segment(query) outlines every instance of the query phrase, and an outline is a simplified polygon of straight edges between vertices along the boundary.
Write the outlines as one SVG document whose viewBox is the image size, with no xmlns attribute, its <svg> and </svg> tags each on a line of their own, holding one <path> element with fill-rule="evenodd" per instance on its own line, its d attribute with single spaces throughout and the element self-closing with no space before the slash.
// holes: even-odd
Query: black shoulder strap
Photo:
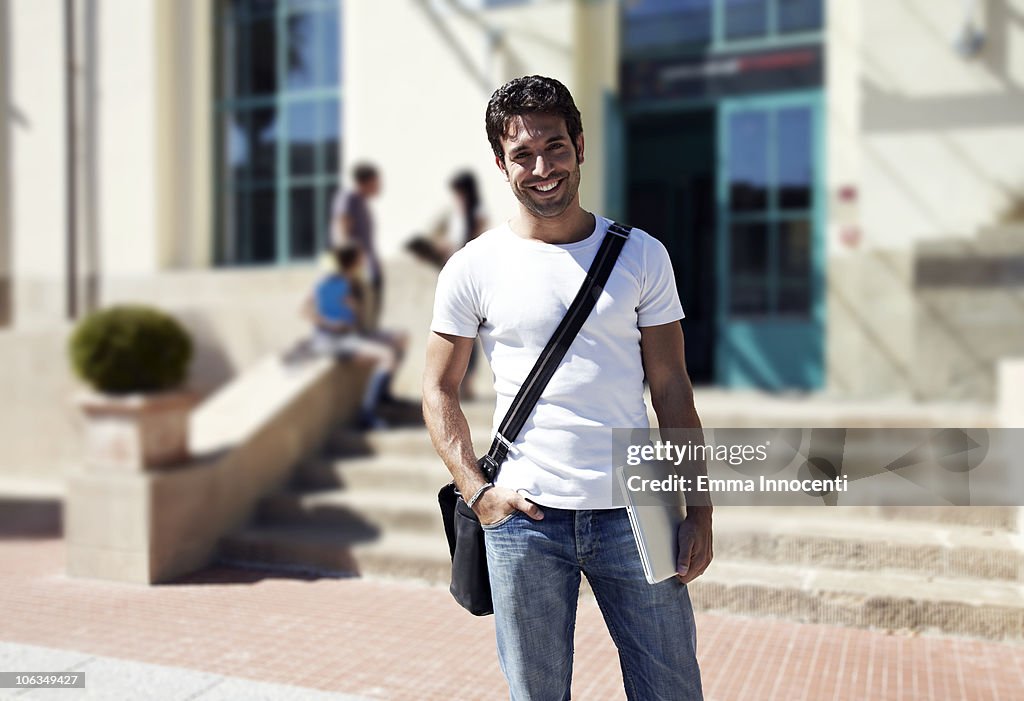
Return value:
<svg viewBox="0 0 1024 701">
<path fill-rule="evenodd" d="M 613 222 L 609 228 L 578 292 L 559 325 L 546 345 L 509 408 L 493 440 L 487 455 L 481 459 L 480 465 L 485 477 L 490 481 L 494 480 L 512 445 L 529 416 L 548 382 L 595 305 L 623 246 L 628 238 L 632 228 Z"/>
</svg>

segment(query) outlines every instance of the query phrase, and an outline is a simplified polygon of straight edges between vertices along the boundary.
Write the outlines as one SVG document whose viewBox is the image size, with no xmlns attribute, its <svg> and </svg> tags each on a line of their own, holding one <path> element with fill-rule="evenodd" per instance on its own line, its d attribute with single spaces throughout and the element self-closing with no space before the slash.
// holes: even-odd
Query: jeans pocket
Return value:
<svg viewBox="0 0 1024 701">
<path fill-rule="evenodd" d="M 490 530 L 498 528 L 504 525 L 513 519 L 517 514 L 522 513 L 518 510 L 513 510 L 513 511 L 495 523 L 489 524 L 485 524 L 481 523 L 481 527 L 485 530 Z"/>
</svg>

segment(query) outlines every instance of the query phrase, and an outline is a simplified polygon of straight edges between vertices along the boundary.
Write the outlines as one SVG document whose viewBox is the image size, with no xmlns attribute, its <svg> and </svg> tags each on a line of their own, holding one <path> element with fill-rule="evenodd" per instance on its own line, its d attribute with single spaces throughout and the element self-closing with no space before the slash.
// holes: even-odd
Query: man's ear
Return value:
<svg viewBox="0 0 1024 701">
<path fill-rule="evenodd" d="M 495 163 L 499 170 L 502 174 L 507 182 L 508 180 L 508 174 L 507 170 L 503 161 L 503 156 L 495 156 Z"/>
<path fill-rule="evenodd" d="M 577 157 L 578 163 L 582 164 L 584 161 L 584 136 L 582 132 L 577 136 L 576 143 L 576 147 Z"/>
</svg>

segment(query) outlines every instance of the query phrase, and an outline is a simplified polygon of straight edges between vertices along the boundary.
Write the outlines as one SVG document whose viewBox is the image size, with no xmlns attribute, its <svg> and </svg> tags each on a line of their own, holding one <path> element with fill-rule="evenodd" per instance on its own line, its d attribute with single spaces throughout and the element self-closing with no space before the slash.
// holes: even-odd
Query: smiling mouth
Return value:
<svg viewBox="0 0 1024 701">
<path fill-rule="evenodd" d="M 538 185 L 532 186 L 532 189 L 542 193 L 546 193 L 551 191 L 558 187 L 561 182 L 561 179 L 555 180 L 545 184 Z"/>
</svg>

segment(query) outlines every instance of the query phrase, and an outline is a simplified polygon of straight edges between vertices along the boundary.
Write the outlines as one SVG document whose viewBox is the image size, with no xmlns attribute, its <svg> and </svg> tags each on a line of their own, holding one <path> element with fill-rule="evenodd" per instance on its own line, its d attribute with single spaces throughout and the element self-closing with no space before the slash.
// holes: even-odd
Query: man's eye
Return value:
<svg viewBox="0 0 1024 701">
<path fill-rule="evenodd" d="M 556 144 L 552 144 L 549 148 L 549 150 L 557 150 L 563 148 L 563 144 L 559 143 L 554 143 Z"/>
</svg>

